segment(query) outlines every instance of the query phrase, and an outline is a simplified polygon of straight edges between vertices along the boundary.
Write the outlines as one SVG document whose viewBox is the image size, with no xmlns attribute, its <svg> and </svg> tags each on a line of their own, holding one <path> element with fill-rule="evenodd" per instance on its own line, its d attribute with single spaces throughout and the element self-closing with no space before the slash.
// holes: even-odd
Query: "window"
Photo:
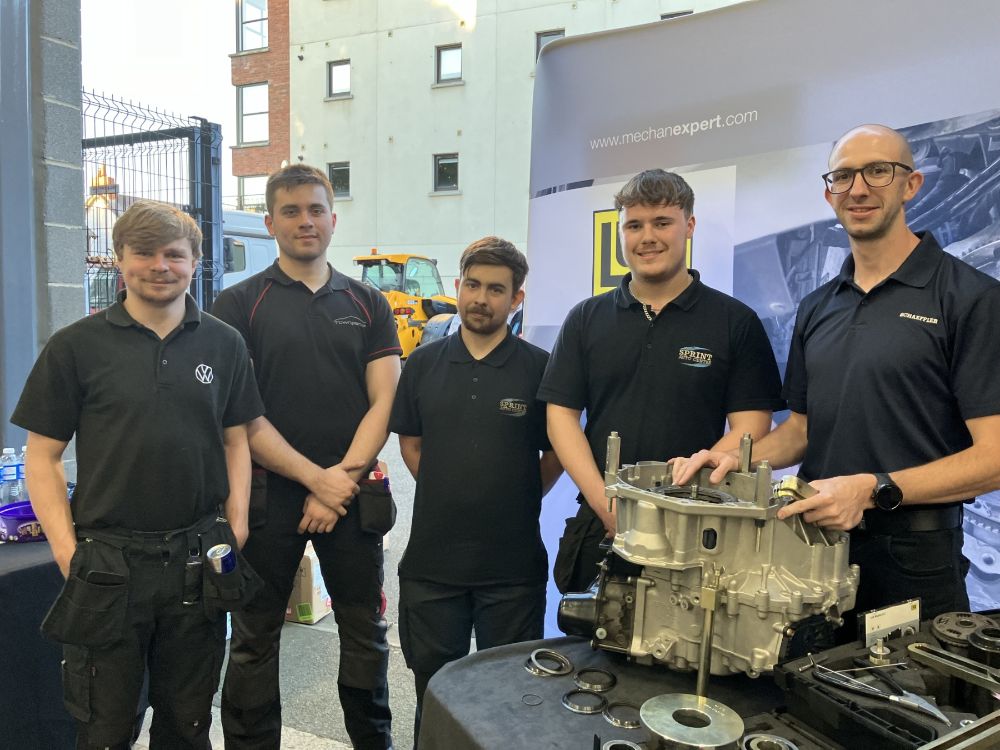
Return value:
<svg viewBox="0 0 1000 750">
<path fill-rule="evenodd" d="M 536 33 L 536 60 L 537 60 L 543 46 L 549 42 L 565 37 L 565 29 L 555 29 Z"/>
<path fill-rule="evenodd" d="M 685 10 L 681 11 L 678 11 L 666 13 L 662 13 L 660 16 L 661 20 L 669 20 L 681 17 L 692 14 L 694 10 Z"/>
<path fill-rule="evenodd" d="M 262 212 L 266 211 L 265 204 L 265 194 L 267 179 L 267 175 L 251 176 L 239 177 L 238 184 L 238 210 L 244 210 Z"/>
<path fill-rule="evenodd" d="M 409 295 L 428 297 L 444 294 L 444 290 L 436 267 L 432 261 L 420 258 L 410 258 L 407 262 L 405 268 L 404 292 Z"/>
<path fill-rule="evenodd" d="M 268 44 L 267 7 L 267 0 L 238 0 L 237 7 L 237 51 L 245 51 L 266 48 Z"/>
<path fill-rule="evenodd" d="M 351 71 L 350 60 L 341 60 L 328 63 L 328 84 L 327 97 L 342 97 L 349 96 L 351 92 Z"/>
<path fill-rule="evenodd" d="M 436 83 L 443 83 L 462 80 L 462 44 L 440 46 L 436 47 Z"/>
<path fill-rule="evenodd" d="M 458 188 L 458 153 L 440 154 L 434 156 L 434 192 L 447 191 L 456 191 Z"/>
<path fill-rule="evenodd" d="M 328 163 L 328 176 L 333 188 L 335 197 L 350 197 L 350 162 L 338 162 Z"/>
<path fill-rule="evenodd" d="M 231 237 L 224 237 L 223 242 L 224 268 L 224 273 L 242 272 L 246 270 L 246 246 L 244 242 Z"/>
<path fill-rule="evenodd" d="M 268 114 L 268 83 L 262 83 L 238 87 L 237 115 L 238 125 L 237 141 L 239 145 L 267 142 L 269 137 Z"/>
</svg>

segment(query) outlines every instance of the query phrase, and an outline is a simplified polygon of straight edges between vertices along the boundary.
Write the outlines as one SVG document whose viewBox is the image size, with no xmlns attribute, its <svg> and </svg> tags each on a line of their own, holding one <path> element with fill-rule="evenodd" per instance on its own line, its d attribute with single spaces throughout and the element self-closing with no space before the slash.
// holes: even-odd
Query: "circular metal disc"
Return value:
<svg viewBox="0 0 1000 750">
<path fill-rule="evenodd" d="M 688 694 L 665 694 L 648 699 L 640 708 L 640 718 L 643 725 L 674 750 L 709 750 L 732 747 L 738 742 L 744 731 L 744 725 L 741 718 L 734 710 L 719 702 L 710 699 Z"/>
</svg>

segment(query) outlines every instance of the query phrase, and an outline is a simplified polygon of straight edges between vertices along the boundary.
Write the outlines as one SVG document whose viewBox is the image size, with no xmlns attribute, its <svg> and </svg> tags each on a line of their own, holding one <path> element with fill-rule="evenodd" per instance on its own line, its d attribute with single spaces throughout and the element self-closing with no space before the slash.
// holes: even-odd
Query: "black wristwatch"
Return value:
<svg viewBox="0 0 1000 750">
<path fill-rule="evenodd" d="M 876 508 L 885 511 L 894 511 L 902 504 L 903 494 L 900 488 L 895 484 L 887 473 L 874 473 L 876 480 L 876 484 L 871 496 Z"/>
</svg>

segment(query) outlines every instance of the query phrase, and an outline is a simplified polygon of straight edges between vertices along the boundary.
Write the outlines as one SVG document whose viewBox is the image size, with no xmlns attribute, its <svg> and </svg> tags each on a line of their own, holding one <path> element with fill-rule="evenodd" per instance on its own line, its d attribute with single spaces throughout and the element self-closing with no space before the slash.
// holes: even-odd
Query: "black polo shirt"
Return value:
<svg viewBox="0 0 1000 750">
<path fill-rule="evenodd" d="M 808 479 L 881 471 L 889 472 L 924 464 L 967 448 L 973 443 L 964 420 L 1000 413 L 1000 340 L 996 328 L 1000 321 L 1000 283 L 943 251 L 930 233 L 922 233 L 920 242 L 898 270 L 866 294 L 854 282 L 854 258 L 849 255 L 837 277 L 808 295 L 799 306 L 786 372 L 785 393 L 790 409 L 808 416 L 808 444 L 799 474 Z"/>
<path fill-rule="evenodd" d="M 358 426 L 370 407 L 365 376 L 368 363 L 385 356 L 401 355 L 394 317 L 382 293 L 331 268 L 330 280 L 314 293 L 304 283 L 291 279 L 275 262 L 271 267 L 220 293 L 212 312 L 241 332 L 250 351 L 267 418 L 292 447 L 323 468 L 337 464 L 347 452 Z"/>
<path fill-rule="evenodd" d="M 163 339 L 131 318 L 122 303 L 124 291 L 114 305 L 57 331 L 41 351 L 10 421 L 30 431 L 59 441 L 69 441 L 76 433 L 77 485 L 71 507 L 74 521 L 81 528 L 116 527 L 147 532 L 187 527 L 226 501 L 229 493 L 222 429 L 250 422 L 264 411 L 255 387 L 245 345 L 235 330 L 200 310 L 189 295 L 182 324 Z"/>
<path fill-rule="evenodd" d="M 461 586 L 541 583 L 547 579 L 547 558 L 538 527 L 542 493 L 538 451 L 550 450 L 545 427 L 545 404 L 535 399 L 547 359 L 545 351 L 512 335 L 509 330 L 506 338 L 482 360 L 476 361 L 468 351 L 459 332 L 413 351 L 402 373 L 389 428 L 400 435 L 421 436 L 421 450 L 410 539 L 399 567 L 400 577 Z"/>
<path fill-rule="evenodd" d="M 570 311 L 558 335 L 538 396 L 543 401 L 587 412 L 585 432 L 599 471 L 604 471 L 607 438 L 612 430 L 621 435 L 621 461 L 628 464 L 641 460 L 666 460 L 712 446 L 724 433 L 728 412 L 783 409 L 780 380 L 774 355 L 760 320 L 748 306 L 701 283 L 697 271 L 691 271 L 692 283 L 650 322 L 627 287 L 632 275 L 626 275 L 617 289 L 582 301 Z"/>
</svg>

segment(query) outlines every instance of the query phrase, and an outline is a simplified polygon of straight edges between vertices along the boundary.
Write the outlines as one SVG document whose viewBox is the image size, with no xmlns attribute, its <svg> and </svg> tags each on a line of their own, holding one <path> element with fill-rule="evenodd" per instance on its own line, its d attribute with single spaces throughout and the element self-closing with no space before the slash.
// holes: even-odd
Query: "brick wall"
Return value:
<svg viewBox="0 0 1000 750">
<path fill-rule="evenodd" d="M 237 145 L 232 147 L 233 171 L 234 176 L 248 176 L 268 174 L 281 166 L 281 161 L 290 159 L 289 118 L 289 0 L 268 0 L 268 48 L 264 50 L 232 54 L 231 59 L 232 72 L 231 79 L 234 86 L 265 82 L 269 83 L 269 142 L 265 145 L 242 147 Z"/>
</svg>

